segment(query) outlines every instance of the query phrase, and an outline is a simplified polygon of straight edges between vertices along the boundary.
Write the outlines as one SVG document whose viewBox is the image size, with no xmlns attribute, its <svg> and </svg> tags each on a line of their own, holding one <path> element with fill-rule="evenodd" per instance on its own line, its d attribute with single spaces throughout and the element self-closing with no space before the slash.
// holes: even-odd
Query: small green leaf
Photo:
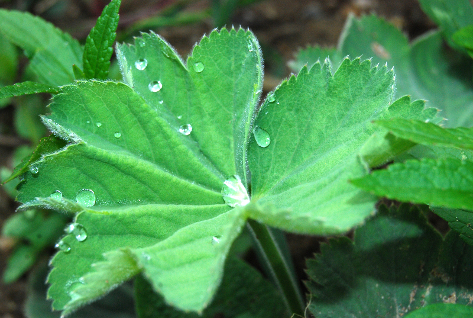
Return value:
<svg viewBox="0 0 473 318">
<path fill-rule="evenodd" d="M 3 182 L 4 183 L 10 182 L 10 181 L 24 173 L 28 170 L 32 163 L 40 159 L 44 155 L 57 151 L 66 145 L 64 141 L 58 138 L 53 135 L 42 138 L 38 146 L 33 153 L 29 156 L 24 158 L 24 159 L 20 164 L 16 166 L 13 172 L 10 177 Z"/>
<path fill-rule="evenodd" d="M 409 160 L 404 163 L 400 163 L 391 165 L 385 170 L 378 170 L 361 178 L 351 180 L 352 184 L 368 192 L 393 199 L 417 203 L 423 203 L 435 206 L 473 210 L 473 198 L 470 193 L 473 193 L 473 162 L 468 160 L 458 160 L 449 158 L 434 160 L 425 158 L 419 161 L 415 160 Z"/>
<path fill-rule="evenodd" d="M 37 77 L 39 82 L 53 86 L 58 86 L 70 83 L 74 80 L 72 65 L 75 64 L 82 68 L 82 49 L 79 43 L 69 35 L 61 31 L 42 19 L 25 12 L 12 11 L 0 9 L 0 18 L 2 22 L 0 25 L 0 32 L 4 34 L 10 41 L 24 50 L 27 56 L 31 61 L 29 68 L 34 72 Z"/>
<path fill-rule="evenodd" d="M 440 28 L 445 35 L 446 39 L 450 44 L 454 44 L 452 40 L 453 34 L 458 30 L 469 25 L 473 24 L 473 7 L 470 1 L 466 0 L 444 1 L 446 0 L 418 0 L 423 10 Z"/>
<path fill-rule="evenodd" d="M 433 212 L 448 222 L 450 228 L 458 233 L 461 238 L 470 245 L 473 245 L 473 212 L 465 210 L 457 209 L 453 209 L 437 207 L 432 207 Z"/>
<path fill-rule="evenodd" d="M 50 93 L 55 94 L 59 92 L 58 88 L 45 84 L 34 82 L 28 81 L 24 81 L 26 82 L 17 83 L 9 86 L 5 86 L 0 88 L 0 98 L 4 98 L 31 94 L 44 93 Z"/>
<path fill-rule="evenodd" d="M 387 129 L 396 136 L 420 144 L 436 146 L 455 147 L 462 149 L 466 149 L 473 150 L 473 128 L 466 128 L 462 127 L 456 128 L 443 128 L 437 125 L 417 120 L 410 120 L 403 118 L 394 118 L 389 120 L 380 120 L 376 121 L 377 124 Z"/>
<path fill-rule="evenodd" d="M 329 244 L 321 246 L 321 253 L 307 262 L 310 281 L 307 285 L 310 291 L 309 309 L 314 316 L 322 318 L 327 317 L 397 317 L 431 304 L 450 302 L 471 306 L 472 281 L 470 273 L 470 264 L 473 254 L 473 248 L 467 245 L 455 235 L 449 234 L 443 242 L 439 233 L 432 228 L 417 207 L 404 204 L 399 208 L 391 207 L 389 210 L 382 205 L 378 214 L 354 232 L 354 243 L 345 237 L 332 239 Z"/>
<path fill-rule="evenodd" d="M 213 318 L 220 315 L 230 318 L 246 317 L 263 318 L 284 317 L 285 315 L 283 304 L 273 284 L 263 278 L 259 272 L 235 257 L 231 257 L 226 262 L 223 279 L 214 299 L 207 309 L 203 310 L 202 317 L 194 313 L 184 313 L 166 304 L 165 300 L 153 290 L 152 286 L 146 280 L 139 276 L 135 279 L 135 293 L 137 304 L 137 313 L 139 318 L 153 318 L 159 316 L 164 316 L 168 318 Z"/>
<path fill-rule="evenodd" d="M 459 304 L 449 303 L 445 303 L 443 304 L 432 304 L 414 311 L 405 316 L 407 318 L 423 318 L 427 317 L 432 318 L 461 318 L 470 316 L 473 316 L 473 308 L 469 306 Z"/>
<path fill-rule="evenodd" d="M 83 56 L 84 74 L 86 79 L 90 79 L 94 78 L 103 80 L 107 79 L 110 65 L 110 59 L 113 53 L 113 44 L 115 40 L 119 17 L 118 13 L 120 8 L 121 0 L 112 0 L 110 4 L 105 7 L 101 15 L 98 19 L 95 27 L 91 31 L 87 37 Z"/>
<path fill-rule="evenodd" d="M 470 25 L 460 29 L 453 34 L 452 38 L 453 42 L 461 47 L 465 48 L 470 56 L 471 57 L 473 57 L 473 25 Z"/>
<path fill-rule="evenodd" d="M 394 67 L 396 78 L 396 99 L 409 94 L 413 100 L 420 99 L 427 100 L 427 106 L 441 110 L 440 116 L 448 119 L 445 124 L 448 127 L 464 126 L 469 127 L 473 125 L 473 88 L 471 66 L 472 60 L 458 52 L 449 51 L 444 45 L 440 32 L 431 32 L 420 37 L 410 44 L 406 36 L 393 25 L 378 17 L 372 15 L 359 18 L 352 16 L 348 19 L 340 39 L 336 55 L 355 57 L 361 56 L 365 59 L 371 59 L 373 65 L 383 65 L 387 64 L 389 68 Z M 301 59 L 297 60 L 294 65 L 310 64 L 319 59 L 325 58 L 325 53 L 309 48 L 298 54 Z M 458 1 L 440 1 L 450 6 Z M 438 118 L 430 121 L 437 123 L 442 119 Z M 469 0 L 461 0 L 462 4 Z M 472 15 L 467 15 L 468 20 Z"/>
<path fill-rule="evenodd" d="M 41 253 L 48 247 L 52 246 L 63 232 L 63 229 L 66 223 L 67 218 L 56 213 L 45 212 L 40 210 L 31 210 L 16 214 L 7 220 L 2 229 L 2 235 L 6 237 L 11 237 L 19 240 L 11 256 L 9 257 L 7 267 L 3 275 L 3 280 L 7 283 L 15 281 L 23 274 L 34 264 Z"/>
</svg>

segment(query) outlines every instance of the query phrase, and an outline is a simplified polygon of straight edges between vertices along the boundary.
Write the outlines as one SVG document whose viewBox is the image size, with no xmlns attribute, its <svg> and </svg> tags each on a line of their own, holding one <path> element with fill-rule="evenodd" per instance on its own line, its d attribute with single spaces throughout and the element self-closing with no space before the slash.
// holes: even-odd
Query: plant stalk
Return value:
<svg viewBox="0 0 473 318">
<path fill-rule="evenodd" d="M 297 282 L 292 274 L 290 269 L 269 227 L 251 219 L 247 222 L 249 230 L 253 237 L 260 253 L 266 262 L 273 279 L 281 293 L 287 307 L 291 314 L 293 314 L 304 317 L 304 303 Z"/>
</svg>

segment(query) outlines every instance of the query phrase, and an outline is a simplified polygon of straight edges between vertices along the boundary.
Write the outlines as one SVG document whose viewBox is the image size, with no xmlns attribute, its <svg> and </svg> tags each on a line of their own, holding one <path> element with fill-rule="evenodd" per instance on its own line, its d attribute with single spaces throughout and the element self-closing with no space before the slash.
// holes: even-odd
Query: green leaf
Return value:
<svg viewBox="0 0 473 318">
<path fill-rule="evenodd" d="M 270 141 L 269 145 L 259 143 L 256 134 L 249 146 L 249 164 L 252 175 L 252 200 L 256 200 L 261 208 L 250 210 L 250 218 L 290 231 L 315 234 L 331 234 L 344 232 L 361 222 L 372 213 L 376 198 L 365 194 L 348 183 L 349 179 L 361 176 L 367 172 L 365 166 L 359 161 L 357 154 L 373 133 L 386 134 L 384 130 L 375 128 L 371 122 L 377 118 L 389 118 L 392 114 L 405 112 L 411 105 L 409 99 L 396 102 L 388 109 L 393 93 L 393 74 L 384 67 L 371 68 L 370 61 L 351 60 L 345 59 L 335 74 L 332 75 L 329 63 L 315 64 L 310 70 L 303 68 L 298 76 L 283 82 L 263 103 L 255 125 L 269 134 Z M 423 104 L 412 107 L 422 115 Z"/>
<path fill-rule="evenodd" d="M 44 155 L 32 164 L 33 169 L 25 172 L 18 200 L 24 203 L 23 209 L 34 206 L 43 206 L 77 214 L 74 222 L 80 230 L 79 241 L 75 232 L 64 237 L 58 245 L 61 249 L 52 260 L 53 269 L 47 279 L 50 283 L 49 296 L 54 299 L 53 308 L 69 313 L 100 296 L 142 271 L 169 302 L 181 309 L 202 311 L 212 298 L 222 278 L 224 261 L 231 245 L 245 223 L 246 215 L 241 207 L 232 208 L 225 203 L 221 193 L 225 180 L 237 174 L 246 186 L 246 144 L 250 136 L 250 126 L 262 86 L 262 69 L 259 45 L 250 31 L 232 29 L 213 32 L 195 47 L 185 66 L 170 46 L 155 34 L 145 34 L 136 40 L 136 46 L 119 45 L 117 52 L 125 80 L 130 86 L 121 83 L 90 81 L 63 86 L 50 105 L 51 114 L 42 118 L 52 133 L 72 143 L 56 152 Z M 182 288 L 182 282 L 190 283 L 189 288 Z M 184 255 L 181 250 L 193 252 Z"/>
<path fill-rule="evenodd" d="M 60 86 L 74 81 L 74 76 L 71 65 L 75 64 L 82 68 L 82 49 L 77 41 L 67 34 L 54 27 L 52 24 L 45 21 L 26 12 L 12 11 L 0 9 L 0 18 L 2 22 L 0 25 L 0 32 L 4 34 L 10 41 L 24 50 L 26 55 L 31 61 L 29 67 L 37 77 L 39 82 L 53 86 Z"/>
<path fill-rule="evenodd" d="M 465 305 L 446 303 L 444 304 L 433 304 L 414 311 L 407 315 L 406 318 L 422 318 L 426 317 L 433 318 L 460 318 L 469 316 L 473 316 L 473 308 Z"/>
<path fill-rule="evenodd" d="M 118 12 L 121 4 L 121 0 L 112 0 L 103 10 L 102 14 L 98 19 L 95 27 L 91 31 L 87 37 L 83 56 L 84 74 L 87 79 L 95 78 L 104 80 L 107 79 L 110 65 L 110 60 L 113 53 L 113 46 L 116 36 L 116 32 L 118 25 L 119 17 Z"/>
<path fill-rule="evenodd" d="M 371 15 L 360 18 L 350 17 L 346 23 L 345 27 L 340 39 L 337 54 L 343 56 L 370 58 L 373 65 L 379 64 L 383 65 L 387 63 L 388 67 L 394 67 L 396 78 L 396 86 L 395 97 L 398 98 L 405 95 L 410 95 L 412 99 L 423 99 L 428 101 L 427 106 L 437 108 L 441 110 L 440 116 L 448 119 L 445 125 L 449 127 L 465 126 L 469 127 L 473 125 L 473 85 L 470 59 L 459 53 L 449 51 L 445 48 L 440 32 L 434 32 L 428 33 L 409 44 L 405 35 L 393 25 L 375 16 Z M 306 63 L 325 57 L 322 55 L 314 56 L 309 59 L 307 57 L 312 49 L 308 48 L 306 53 L 298 53 L 300 57 L 306 60 L 296 60 L 297 66 Z M 438 124 L 439 118 L 432 121 Z"/>
<path fill-rule="evenodd" d="M 316 46 L 313 47 L 308 47 L 304 49 L 301 49 L 297 52 L 294 60 L 289 61 L 288 65 L 292 70 L 297 72 L 303 68 L 305 64 L 309 67 L 318 62 L 323 63 L 327 58 L 331 61 L 336 71 L 343 60 L 343 57 L 340 52 L 333 48 L 323 48 Z"/>
<path fill-rule="evenodd" d="M 32 154 L 24 158 L 20 164 L 16 166 L 13 172 L 10 177 L 2 183 L 6 183 L 23 174 L 30 168 L 32 163 L 40 159 L 43 155 L 51 153 L 57 151 L 66 145 L 64 141 L 58 138 L 53 135 L 42 138 L 38 146 Z M 34 166 L 32 169 L 35 170 Z"/>
<path fill-rule="evenodd" d="M 452 39 L 453 34 L 458 30 L 469 25 L 473 24 L 473 7 L 468 0 L 447 1 L 443 0 L 420 0 L 419 2 L 423 10 L 440 28 L 443 32 L 449 44 L 453 44 Z"/>
<path fill-rule="evenodd" d="M 284 307 L 274 286 L 262 277 L 260 273 L 237 258 L 232 257 L 227 260 L 225 267 L 225 274 L 214 299 L 207 309 L 202 313 L 202 317 L 207 318 L 212 318 L 219 314 L 229 318 L 246 317 L 262 318 L 283 317 L 285 314 Z M 139 275 L 135 280 L 135 292 L 137 304 L 137 312 L 139 318 L 150 318 L 160 316 L 165 316 L 169 318 L 195 318 L 200 317 L 194 313 L 184 313 L 166 304 L 163 298 L 155 293 L 151 285 Z"/>
<path fill-rule="evenodd" d="M 377 124 L 390 130 L 390 132 L 398 137 L 420 144 L 436 146 L 455 147 L 462 149 L 466 149 L 473 150 L 473 129 L 461 127 L 452 129 L 444 128 L 431 123 L 427 123 L 417 120 L 410 120 L 402 118 L 395 118 L 388 120 L 380 120 L 376 121 Z"/>
<path fill-rule="evenodd" d="M 472 228 L 473 220 L 473 215 L 472 211 L 468 211 L 459 209 L 452 209 L 437 207 L 433 207 L 432 209 L 434 213 L 438 215 L 442 218 L 448 222 L 450 228 L 458 233 L 461 238 L 470 245 L 473 245 L 473 226 Z"/>
<path fill-rule="evenodd" d="M 13 84 L 15 80 L 17 75 L 18 67 L 18 53 L 16 48 L 0 31 L 0 46 L 2 49 L 0 52 L 0 65 L 3 65 L 0 69 L 0 91 L 4 85 L 8 85 Z M 10 98 L 6 98 L 4 99 L 0 99 L 0 108 L 1 108 L 9 104 Z"/>
<path fill-rule="evenodd" d="M 452 38 L 453 42 L 461 47 L 465 48 L 470 56 L 471 57 L 473 57 L 473 25 L 469 25 L 467 26 L 462 28 L 455 32 L 452 36 Z"/>
<path fill-rule="evenodd" d="M 404 204 L 398 209 L 392 206 L 389 210 L 382 205 L 377 215 L 354 232 L 354 243 L 345 237 L 333 239 L 321 247 L 321 253 L 307 262 L 310 281 L 307 285 L 311 293 L 309 309 L 315 317 L 398 317 L 422 307 L 436 303 L 453 302 L 471 306 L 470 299 L 473 287 L 470 271 L 473 250 L 455 235 L 449 234 L 443 243 L 440 234 L 427 224 L 426 218 L 419 212 L 418 208 Z"/>
<path fill-rule="evenodd" d="M 402 201 L 407 201 L 415 203 L 423 203 L 435 206 L 473 210 L 473 197 L 470 195 L 473 191 L 473 162 L 468 160 L 460 160 L 447 158 L 435 160 L 425 158 L 419 161 L 415 160 L 409 160 L 404 163 L 390 165 L 386 170 L 378 170 L 361 178 L 351 180 L 352 184 L 368 192 L 381 196 Z"/>
<path fill-rule="evenodd" d="M 59 92 L 58 88 L 45 84 L 34 82 L 28 81 L 24 81 L 26 82 L 17 83 L 9 86 L 5 86 L 0 88 L 0 98 L 4 98 L 31 94 L 44 93 L 50 93 L 55 94 Z"/>
<path fill-rule="evenodd" d="M 2 231 L 2 236 L 16 238 L 18 242 L 8 261 L 7 267 L 3 274 L 3 280 L 7 283 L 15 281 L 32 266 L 43 251 L 48 247 L 52 246 L 63 232 L 63 229 L 67 221 L 65 217 L 56 213 L 47 213 L 43 211 L 32 210 L 16 214 L 8 219 L 4 225 Z"/>
<path fill-rule="evenodd" d="M 124 284 L 112 292 L 96 302 L 77 311 L 68 316 L 70 318 L 100 318 L 105 317 L 128 318 L 132 318 L 136 317 L 134 309 L 134 303 L 132 285 Z M 43 263 L 34 269 L 29 278 L 28 285 L 27 299 L 25 305 L 25 315 L 29 318 L 58 318 L 62 315 L 57 312 L 53 312 L 51 308 L 51 301 L 46 299 L 47 286 L 45 282 L 47 275 L 47 264 Z"/>
</svg>

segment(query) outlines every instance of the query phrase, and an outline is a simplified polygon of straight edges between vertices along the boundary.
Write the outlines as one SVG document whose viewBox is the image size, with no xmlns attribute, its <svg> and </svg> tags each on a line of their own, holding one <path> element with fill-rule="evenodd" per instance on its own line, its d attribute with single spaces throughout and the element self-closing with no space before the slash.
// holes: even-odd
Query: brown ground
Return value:
<svg viewBox="0 0 473 318">
<path fill-rule="evenodd" d="M 352 13 L 358 15 L 364 13 L 375 12 L 396 24 L 411 38 L 421 34 L 434 26 L 423 13 L 416 1 L 408 0 L 388 1 L 376 0 L 267 0 L 237 10 L 228 25 L 242 26 L 252 30 L 262 44 L 266 63 L 265 90 L 269 91 L 277 85 L 281 79 L 289 74 L 285 63 L 291 59 L 298 48 L 311 44 L 326 46 L 335 46 L 348 14 Z M 85 1 L 73 0 L 50 0 L 0 2 L 0 7 L 27 9 L 27 3 L 32 3 L 30 11 L 38 13 L 81 40 L 85 38 L 106 1 L 94 0 Z M 208 34 L 213 27 L 212 21 L 208 19 L 196 24 L 185 26 L 163 28 L 157 31 L 167 39 L 185 57 L 194 44 L 204 33 Z M 0 282 L 0 318 L 23 318 L 22 308 L 25 297 L 26 277 L 15 283 L 6 286 Z M 143 1 L 122 0 L 121 21 L 120 27 L 123 32 L 132 22 L 158 14 L 161 9 L 175 2 L 175 0 Z M 13 126 L 13 106 L 0 109 L 0 166 L 9 165 L 12 150 L 20 140 L 16 136 Z M 291 235 L 289 242 L 293 249 L 296 263 L 302 268 L 305 259 L 318 249 L 318 239 Z M 14 211 L 16 204 L 0 188 L 0 226 Z M 10 241 L 0 237 L 0 274 L 4 270 L 7 257 L 11 247 Z M 210 1 L 200 1 L 190 5 L 190 10 L 208 7 Z M 188 0 L 178 2 L 194 2 Z"/>
</svg>

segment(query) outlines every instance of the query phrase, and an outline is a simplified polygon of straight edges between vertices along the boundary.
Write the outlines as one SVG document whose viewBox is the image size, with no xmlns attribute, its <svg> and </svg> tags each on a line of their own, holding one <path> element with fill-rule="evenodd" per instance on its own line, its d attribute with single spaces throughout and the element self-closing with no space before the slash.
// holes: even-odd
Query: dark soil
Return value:
<svg viewBox="0 0 473 318">
<path fill-rule="evenodd" d="M 410 0 L 387 1 L 379 0 L 267 0 L 236 10 L 231 21 L 226 24 L 252 29 L 261 43 L 265 57 L 265 92 L 273 89 L 289 72 L 286 64 L 300 47 L 316 44 L 323 46 L 336 46 L 345 21 L 349 14 L 361 15 L 373 12 L 386 18 L 400 28 L 412 39 L 434 26 L 421 10 L 417 2 Z M 43 17 L 83 41 L 107 1 L 103 0 L 80 1 L 76 0 L 45 0 L 29 1 L 19 0 L 10 2 L 2 1 L 0 7 L 13 9 L 28 10 Z M 193 46 L 204 34 L 208 34 L 214 28 L 211 18 L 191 25 L 163 28 L 155 31 L 164 37 L 185 57 Z M 133 22 L 159 14 L 162 9 L 175 2 L 175 0 L 143 1 L 122 0 L 120 31 L 125 31 Z M 0 318 L 23 318 L 22 309 L 26 294 L 26 276 L 8 286 L 0 282 Z M 16 135 L 13 123 L 13 105 L 0 109 L 0 166 L 10 166 L 12 150 L 23 141 Z M 289 235 L 289 241 L 297 268 L 304 268 L 305 260 L 318 250 L 321 239 L 316 237 Z M 14 211 L 17 204 L 0 188 L 0 228 Z M 4 271 L 6 260 L 12 248 L 12 240 L 2 237 L 0 241 L 0 273 Z M 208 1 L 184 1 L 191 3 L 186 10 L 190 11 L 210 6 Z M 305 274 L 301 271 L 299 274 L 302 279 Z"/>
</svg>

